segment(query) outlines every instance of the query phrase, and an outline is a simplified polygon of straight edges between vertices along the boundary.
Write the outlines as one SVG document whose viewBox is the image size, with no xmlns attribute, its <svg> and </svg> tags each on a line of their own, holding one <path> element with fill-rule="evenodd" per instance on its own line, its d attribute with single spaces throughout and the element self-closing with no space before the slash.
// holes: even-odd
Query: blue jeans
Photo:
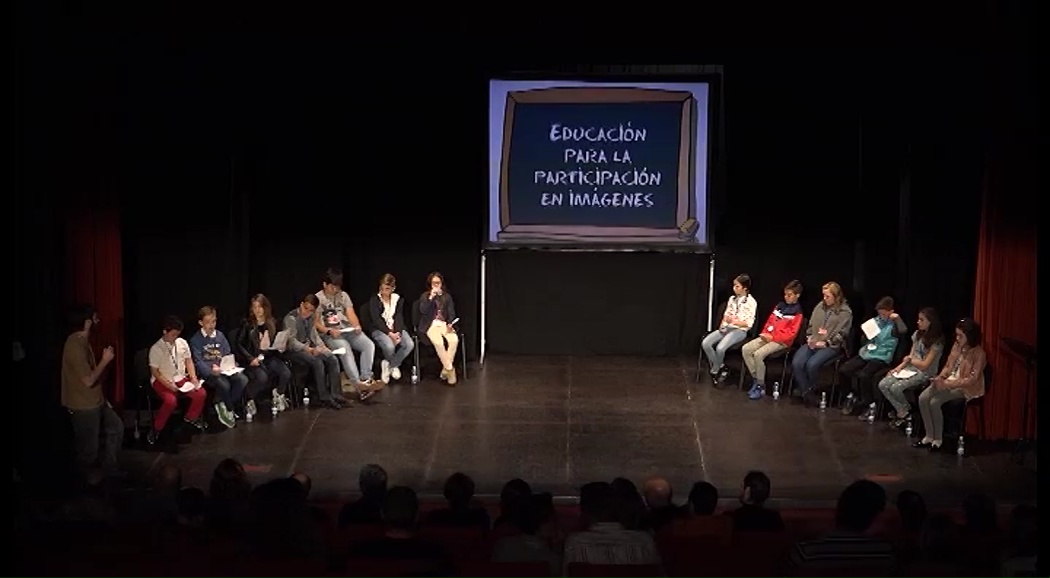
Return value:
<svg viewBox="0 0 1050 578">
<path fill-rule="evenodd" d="M 716 373 L 722 368 L 726 352 L 733 346 L 743 341 L 747 335 L 747 331 L 737 328 L 724 330 L 716 330 L 706 336 L 702 342 L 702 348 L 709 362 L 711 372 Z"/>
<path fill-rule="evenodd" d="M 385 333 L 377 330 L 372 332 L 372 338 L 381 350 L 384 358 L 389 364 L 391 368 L 398 368 L 413 350 L 414 343 L 409 333 L 403 329 L 401 332 L 401 341 L 396 347 L 391 338 Z"/>
<path fill-rule="evenodd" d="M 230 376 L 226 376 L 221 374 L 215 375 L 209 375 L 203 378 L 205 385 L 211 387 L 218 398 L 225 404 L 227 409 L 232 412 L 239 412 L 245 389 L 248 384 L 248 378 L 243 371 Z"/>
<path fill-rule="evenodd" d="M 353 382 L 371 379 L 373 375 L 373 367 L 375 351 L 375 344 L 361 330 L 350 333 L 343 333 L 339 339 L 326 335 L 322 337 L 326 346 L 333 351 L 340 348 L 345 348 L 345 354 L 339 356 L 343 370 Z M 360 352 L 360 366 L 356 363 L 353 354 L 354 350 Z"/>
<path fill-rule="evenodd" d="M 822 367 L 838 358 L 841 354 L 841 349 L 829 347 L 815 349 L 803 344 L 795 353 L 792 359 L 793 380 L 796 384 L 796 391 L 798 395 L 804 395 L 808 393 L 814 388 L 819 372 Z"/>
</svg>

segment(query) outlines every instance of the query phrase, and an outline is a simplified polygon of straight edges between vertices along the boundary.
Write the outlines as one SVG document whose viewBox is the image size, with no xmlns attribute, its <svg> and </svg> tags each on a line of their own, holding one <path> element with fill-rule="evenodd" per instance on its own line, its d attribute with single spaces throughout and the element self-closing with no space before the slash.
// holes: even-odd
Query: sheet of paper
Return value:
<svg viewBox="0 0 1050 578">
<path fill-rule="evenodd" d="M 287 348 L 288 335 L 288 331 L 278 331 L 273 341 L 269 350 L 275 350 L 283 352 Z"/>
<path fill-rule="evenodd" d="M 227 376 L 231 376 L 244 371 L 244 368 L 238 368 L 240 367 L 229 370 L 222 370 L 219 372 L 223 375 Z"/>
<path fill-rule="evenodd" d="M 183 384 L 183 385 L 178 387 L 180 392 L 188 392 L 192 391 L 197 387 L 193 383 L 187 380 Z M 201 381 L 202 386 L 204 381 Z"/>
<path fill-rule="evenodd" d="M 880 329 L 877 322 L 873 318 L 868 320 L 861 325 L 861 329 L 865 335 L 868 339 L 872 339 L 879 334 Z"/>
<path fill-rule="evenodd" d="M 234 356 L 231 354 L 222 357 L 220 361 L 220 372 L 225 373 L 232 370 L 236 369 L 236 362 Z"/>
<path fill-rule="evenodd" d="M 901 369 L 893 375 L 898 378 L 903 379 L 909 378 L 916 375 L 916 371 L 911 369 Z"/>
<path fill-rule="evenodd" d="M 353 327 L 347 327 L 342 329 L 341 328 L 341 333 L 352 333 L 356 331 L 357 329 Z"/>
<path fill-rule="evenodd" d="M 344 355 L 346 352 L 346 348 L 342 347 L 331 351 L 332 355 Z"/>
</svg>

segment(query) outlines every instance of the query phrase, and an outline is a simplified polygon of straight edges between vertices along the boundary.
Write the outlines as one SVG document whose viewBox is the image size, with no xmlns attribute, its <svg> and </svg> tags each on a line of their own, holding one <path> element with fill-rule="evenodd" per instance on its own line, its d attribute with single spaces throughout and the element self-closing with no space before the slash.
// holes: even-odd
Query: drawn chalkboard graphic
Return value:
<svg viewBox="0 0 1050 578">
<path fill-rule="evenodd" d="M 696 209 L 696 159 L 697 103 L 689 91 L 612 87 L 564 87 L 509 92 L 506 100 L 500 168 L 498 241 L 507 242 L 696 244 L 698 227 Z"/>
</svg>

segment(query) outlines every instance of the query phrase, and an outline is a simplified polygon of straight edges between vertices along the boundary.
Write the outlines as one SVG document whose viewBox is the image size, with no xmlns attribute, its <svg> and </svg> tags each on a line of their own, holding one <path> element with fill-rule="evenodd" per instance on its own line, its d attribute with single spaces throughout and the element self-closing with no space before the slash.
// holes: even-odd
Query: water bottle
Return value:
<svg viewBox="0 0 1050 578">
<path fill-rule="evenodd" d="M 278 400 L 276 399 L 272 401 L 271 408 L 271 414 L 273 419 L 276 419 L 278 415 L 279 410 L 278 409 Z"/>
<path fill-rule="evenodd" d="M 304 408 L 308 409 L 310 404 L 310 401 L 309 392 L 308 388 L 304 388 L 303 399 L 303 404 Z"/>
<path fill-rule="evenodd" d="M 413 385 L 418 384 L 419 381 L 418 370 L 417 366 L 413 365 L 412 369 L 411 382 Z"/>
<path fill-rule="evenodd" d="M 867 420 L 869 424 L 873 424 L 875 420 L 876 408 L 876 403 L 872 402 L 869 406 L 869 408 L 867 416 Z"/>
<path fill-rule="evenodd" d="M 964 436 L 960 435 L 958 439 L 957 449 L 956 451 L 957 455 L 961 457 L 965 455 L 965 443 Z"/>
<path fill-rule="evenodd" d="M 779 400 L 780 396 L 780 389 L 779 382 L 774 382 L 773 392 L 772 394 L 774 401 Z"/>
<path fill-rule="evenodd" d="M 821 397 L 819 407 L 821 411 L 826 410 L 827 406 L 827 393 L 825 392 L 821 392 Z"/>
<path fill-rule="evenodd" d="M 133 432 L 133 437 L 136 442 L 140 440 L 140 428 L 136 425 Z"/>
<path fill-rule="evenodd" d="M 254 412 L 250 411 L 250 409 L 245 411 L 245 421 L 248 423 L 252 423 L 254 419 Z"/>
<path fill-rule="evenodd" d="M 905 431 L 906 435 L 910 437 L 911 436 L 913 432 L 912 417 L 909 415 L 907 418 Z"/>
</svg>

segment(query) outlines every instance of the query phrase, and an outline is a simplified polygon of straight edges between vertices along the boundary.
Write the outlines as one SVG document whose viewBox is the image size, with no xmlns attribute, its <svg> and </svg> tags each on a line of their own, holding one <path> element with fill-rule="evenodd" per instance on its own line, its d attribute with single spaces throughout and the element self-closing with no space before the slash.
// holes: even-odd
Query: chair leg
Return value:
<svg viewBox="0 0 1050 578">
<path fill-rule="evenodd" d="M 460 343 L 460 348 L 462 367 L 462 377 L 465 381 L 468 377 L 468 373 L 465 342 L 465 339 L 461 338 Z"/>
<path fill-rule="evenodd" d="M 703 349 L 701 348 L 698 354 L 696 375 L 694 380 L 699 383 L 703 370 Z"/>
<path fill-rule="evenodd" d="M 413 350 L 414 362 L 414 371 L 418 377 L 419 381 L 422 381 L 422 373 L 420 365 L 420 349 L 423 345 L 421 340 L 422 336 L 417 333 L 416 337 L 417 341 L 416 345 Z"/>
</svg>

